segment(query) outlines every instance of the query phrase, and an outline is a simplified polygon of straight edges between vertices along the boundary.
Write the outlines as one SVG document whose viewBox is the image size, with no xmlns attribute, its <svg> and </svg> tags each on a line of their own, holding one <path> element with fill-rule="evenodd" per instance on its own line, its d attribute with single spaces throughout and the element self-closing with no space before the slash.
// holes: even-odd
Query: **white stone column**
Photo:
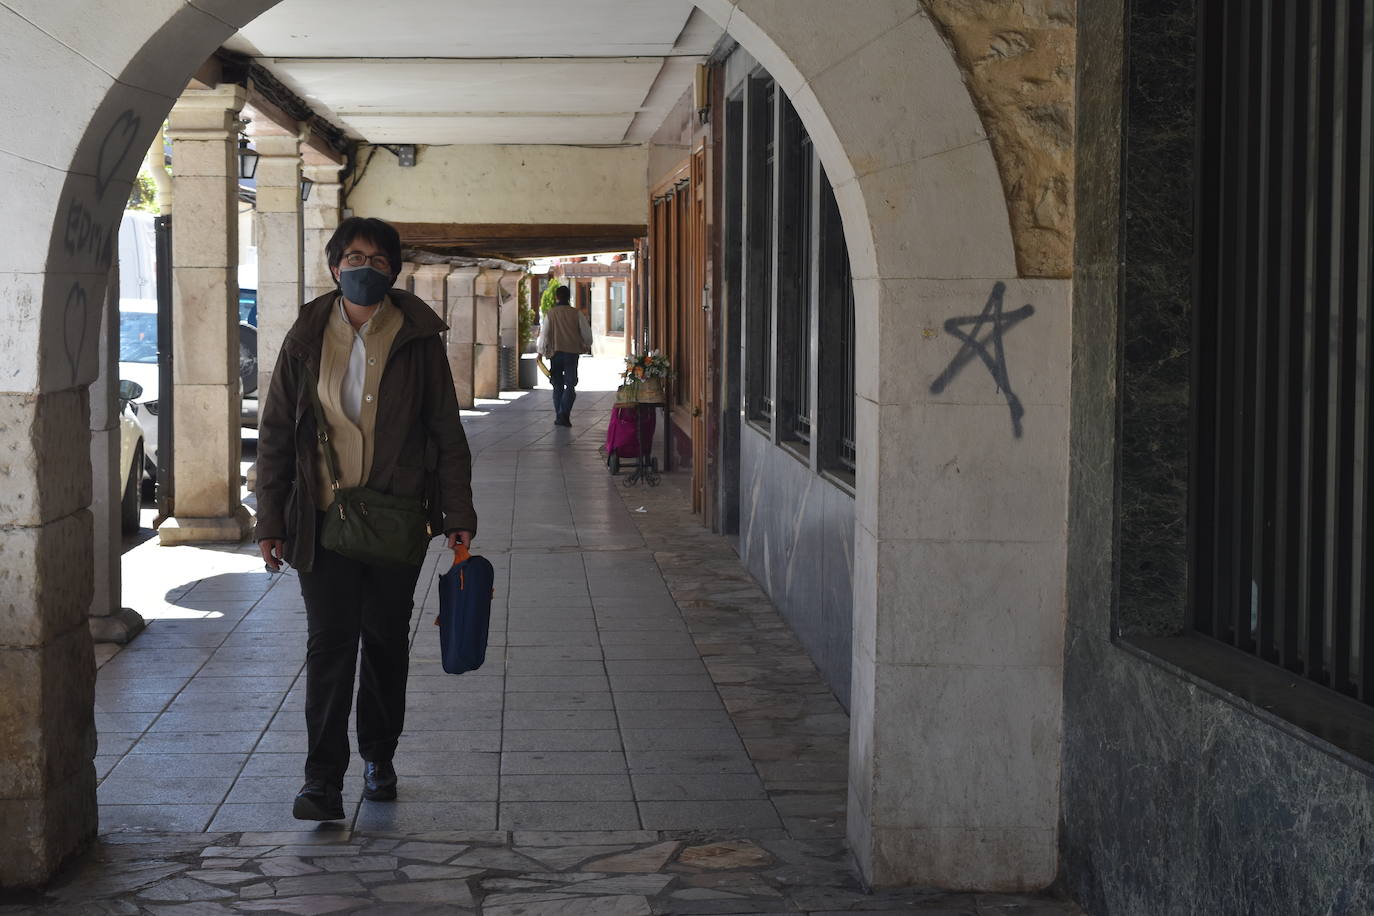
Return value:
<svg viewBox="0 0 1374 916">
<path fill-rule="evenodd" d="M 476 308 L 475 289 L 479 267 L 459 267 L 451 270 L 446 279 L 447 299 L 449 308 L 448 359 L 454 380 L 456 396 L 460 407 L 471 409 L 474 405 L 474 378 L 476 327 Z"/>
<path fill-rule="evenodd" d="M 341 184 L 338 177 L 342 166 L 334 163 L 314 164 L 312 153 L 306 152 L 304 158 L 303 177 L 313 182 L 309 199 L 303 203 L 303 288 L 301 304 L 335 290 L 336 286 L 327 264 L 326 244 L 340 223 Z"/>
<path fill-rule="evenodd" d="M 411 279 L 419 265 L 414 262 L 408 261 L 403 261 L 400 271 L 393 284 L 394 287 L 404 290 L 408 289 Z"/>
<path fill-rule="evenodd" d="M 240 401 L 237 305 L 238 181 L 237 137 L 242 124 L 237 117 L 246 100 L 243 87 L 222 86 L 209 90 L 186 90 L 170 111 L 168 135 L 173 143 L 173 184 L 176 209 L 173 224 L 173 258 L 174 449 L 175 515 L 158 529 L 164 545 L 206 541 L 238 541 L 246 537 L 252 522 L 240 499 Z"/>
<path fill-rule="evenodd" d="M 485 268 L 480 271 L 475 284 L 475 319 L 474 394 L 475 398 L 500 398 L 499 373 L 500 329 L 500 315 L 498 303 L 498 294 L 503 273 L 501 269 Z"/>
<path fill-rule="evenodd" d="M 426 302 L 441 320 L 447 321 L 446 290 L 446 280 L 451 270 L 450 264 L 445 263 L 428 265 L 416 265 L 413 271 L 415 295 Z"/>
<path fill-rule="evenodd" d="M 301 165 L 298 130 L 289 131 L 264 120 L 252 124 L 255 147 L 260 157 L 256 173 L 256 225 L 258 260 L 257 318 L 258 370 L 258 397 L 265 397 L 284 337 L 294 322 L 302 302 L 303 268 L 302 256 Z"/>
<path fill-rule="evenodd" d="M 500 303 L 499 308 L 499 353 L 510 352 L 512 360 L 512 371 L 511 388 L 518 388 L 518 339 L 519 285 L 524 273 L 520 271 L 503 271 L 499 284 Z"/>
<path fill-rule="evenodd" d="M 94 587 L 91 600 L 89 625 L 93 639 L 97 642 L 125 644 L 145 626 L 144 620 L 136 611 L 122 606 L 121 553 L 123 534 L 121 526 L 122 500 L 126 482 L 125 469 L 120 461 L 121 437 L 118 366 L 119 337 L 118 331 L 119 272 L 117 262 L 110 272 L 100 319 L 99 346 L 99 375 L 90 387 L 90 409 L 92 494 Z M 140 489 L 142 468 L 135 471 Z"/>
<path fill-rule="evenodd" d="M 867 877 L 876 885 L 924 884 L 954 889 L 1023 890 L 1045 886 L 1055 875 L 1063 640 L 1070 283 L 1059 280 L 855 280 L 857 352 L 882 358 L 858 359 L 857 435 L 859 460 L 854 566 L 854 627 L 848 820 L 850 844 Z M 992 330 L 1003 335 L 1004 359 L 1014 390 L 1001 387 L 970 344 L 945 329 L 952 317 L 968 330 L 982 315 L 990 328 L 1008 314 L 1024 319 Z M 914 346 L 892 328 L 920 328 Z M 995 345 L 986 329 L 979 339 L 991 354 Z"/>
</svg>

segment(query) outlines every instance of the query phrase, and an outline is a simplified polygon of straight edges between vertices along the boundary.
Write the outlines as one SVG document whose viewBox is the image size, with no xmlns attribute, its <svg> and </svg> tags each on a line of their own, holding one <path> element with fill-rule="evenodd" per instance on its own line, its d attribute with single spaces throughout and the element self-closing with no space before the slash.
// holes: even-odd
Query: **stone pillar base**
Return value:
<svg viewBox="0 0 1374 916">
<path fill-rule="evenodd" d="M 139 613 L 131 608 L 122 607 L 107 615 L 89 617 L 89 626 L 93 640 L 97 643 L 110 643 L 125 645 L 145 627 L 146 623 Z"/>
<path fill-rule="evenodd" d="M 233 516 L 202 518 L 168 518 L 158 530 L 161 546 L 173 546 L 195 543 L 233 542 L 237 543 L 246 540 L 252 531 L 253 523 L 251 514 L 246 507 L 239 506 Z"/>
</svg>

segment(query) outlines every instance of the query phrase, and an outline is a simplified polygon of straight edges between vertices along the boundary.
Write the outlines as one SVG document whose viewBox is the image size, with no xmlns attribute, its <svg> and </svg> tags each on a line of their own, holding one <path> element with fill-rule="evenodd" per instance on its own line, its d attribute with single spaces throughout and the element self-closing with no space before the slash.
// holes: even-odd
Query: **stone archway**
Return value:
<svg viewBox="0 0 1374 916">
<path fill-rule="evenodd" d="M 1068 382 L 1068 281 L 1020 277 L 1003 171 L 950 48 L 924 2 L 839 4 L 823 0 L 700 0 L 699 5 L 772 72 L 796 105 L 836 188 L 854 269 L 858 352 L 877 356 L 858 360 L 858 434 L 861 444 L 855 553 L 855 653 L 850 778 L 850 839 L 872 883 L 988 888 L 1040 887 L 1055 877 Z M 0 355 L 11 369 L 0 403 L 9 446 L 0 460 L 0 544 L 10 574 L 0 586 L 0 689 L 10 700 L 0 712 L 0 885 L 40 883 L 96 830 L 91 646 L 85 623 L 91 580 L 86 387 L 95 376 L 95 341 L 109 248 L 139 158 L 192 72 L 219 43 L 271 5 L 270 0 L 196 0 L 181 4 L 117 0 L 78 21 L 48 7 L 20 15 L 0 1 L 0 50 L 8 83 L 6 123 L 38 126 L 0 148 L 8 212 L 35 214 L 37 225 L 12 221 L 0 247 Z M 1010 328 L 997 307 L 1033 303 L 1034 319 L 1016 330 L 993 372 L 981 373 L 977 333 L 965 344 L 958 331 L 983 317 L 998 336 Z"/>
</svg>

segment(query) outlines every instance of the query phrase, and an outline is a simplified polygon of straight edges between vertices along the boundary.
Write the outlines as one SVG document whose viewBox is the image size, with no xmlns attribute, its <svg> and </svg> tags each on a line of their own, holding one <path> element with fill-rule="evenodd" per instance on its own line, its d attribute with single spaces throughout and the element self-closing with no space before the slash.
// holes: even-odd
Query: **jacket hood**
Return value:
<svg viewBox="0 0 1374 916">
<path fill-rule="evenodd" d="M 283 347 L 293 349 L 302 357 L 318 356 L 326 326 L 340 293 L 335 289 L 303 305 L 296 321 L 284 338 Z M 425 301 L 405 290 L 393 288 L 387 292 L 392 304 L 401 312 L 404 323 L 393 344 L 393 348 L 409 340 L 442 334 L 448 327 Z"/>
</svg>

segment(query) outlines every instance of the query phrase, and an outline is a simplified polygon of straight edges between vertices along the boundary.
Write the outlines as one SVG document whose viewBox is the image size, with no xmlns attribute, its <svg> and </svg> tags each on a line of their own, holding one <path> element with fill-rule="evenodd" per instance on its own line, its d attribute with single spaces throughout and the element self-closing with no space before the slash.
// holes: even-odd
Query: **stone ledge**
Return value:
<svg viewBox="0 0 1374 916">
<path fill-rule="evenodd" d="M 241 543 L 249 537 L 253 526 L 252 516 L 246 507 L 239 506 L 233 516 L 205 518 L 169 518 L 157 529 L 161 546 L 173 546 L 198 543 Z"/>
</svg>

